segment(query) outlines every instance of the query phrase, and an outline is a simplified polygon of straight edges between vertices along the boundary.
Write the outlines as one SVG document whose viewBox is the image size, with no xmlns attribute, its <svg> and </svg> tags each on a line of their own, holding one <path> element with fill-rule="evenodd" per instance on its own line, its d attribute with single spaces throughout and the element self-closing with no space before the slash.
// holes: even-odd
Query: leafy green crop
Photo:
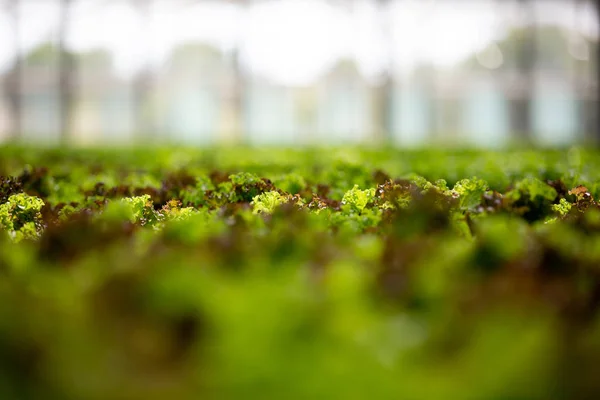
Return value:
<svg viewBox="0 0 600 400">
<path fill-rule="evenodd" d="M 597 149 L 484 151 L 431 149 L 408 151 L 370 148 L 276 149 L 184 149 L 77 150 L 0 147 L 0 398 L 5 399 L 317 399 L 594 399 L 600 391 L 594 368 L 600 359 L 600 192 L 600 159 Z"/>
<path fill-rule="evenodd" d="M 13 241 L 18 242 L 24 239 L 34 239 L 39 237 L 41 230 L 41 209 L 44 205 L 44 201 L 36 197 L 21 193 L 20 194 L 12 195 L 8 198 L 6 203 L 0 205 L 0 227 L 7 231 Z"/>
<path fill-rule="evenodd" d="M 552 210 L 556 212 L 561 216 L 566 216 L 572 208 L 572 204 L 567 201 L 566 199 L 562 198 L 558 204 L 552 206 Z"/>
<path fill-rule="evenodd" d="M 307 185 L 305 178 L 303 176 L 296 173 L 290 173 L 281 176 L 273 180 L 274 185 L 284 191 L 291 194 L 297 194 L 306 189 Z"/>
<path fill-rule="evenodd" d="M 450 193 L 457 196 L 459 200 L 459 205 L 462 210 L 471 210 L 481 204 L 481 199 L 483 195 L 488 189 L 487 182 L 476 178 L 464 179 L 456 183 Z"/>
<path fill-rule="evenodd" d="M 107 204 L 101 216 L 103 219 L 111 221 L 129 221 L 132 223 L 138 223 L 142 226 L 148 225 L 152 225 L 158 222 L 160 216 L 154 210 L 150 195 L 142 195 L 144 196 L 130 197 L 123 198 L 118 201 L 112 201 Z"/>
<path fill-rule="evenodd" d="M 269 191 L 256 196 L 252 199 L 253 211 L 255 213 L 261 213 L 263 212 L 268 213 L 272 213 L 275 208 L 285 202 L 286 198 L 276 191 Z"/>
<path fill-rule="evenodd" d="M 526 196 L 533 201 L 545 202 L 551 202 L 556 198 L 557 194 L 556 190 L 538 179 L 534 178 L 526 178 L 515 183 L 514 189 L 507 194 L 507 197 L 514 200 L 518 200 L 523 197 Z"/>
<path fill-rule="evenodd" d="M 341 201 L 342 207 L 346 212 L 350 213 L 354 212 L 358 213 L 362 213 L 367 205 L 372 202 L 375 196 L 375 189 L 373 188 L 362 190 L 359 189 L 358 185 L 354 185 L 354 187 L 350 190 L 345 193 Z"/>
</svg>

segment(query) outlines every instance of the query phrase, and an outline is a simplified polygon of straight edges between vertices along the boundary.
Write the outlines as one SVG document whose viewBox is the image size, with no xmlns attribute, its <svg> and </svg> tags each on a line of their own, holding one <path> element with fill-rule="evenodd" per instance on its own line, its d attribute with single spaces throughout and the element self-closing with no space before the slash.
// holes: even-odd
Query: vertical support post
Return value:
<svg viewBox="0 0 600 400">
<path fill-rule="evenodd" d="M 137 74 L 134 80 L 132 87 L 134 123 L 134 139 L 138 142 L 142 142 L 149 137 L 154 137 L 156 133 L 155 130 L 155 125 L 153 121 L 154 115 L 146 112 L 146 107 L 152 89 L 153 77 L 152 68 L 148 60 L 150 49 L 146 42 L 139 43 L 145 53 L 143 55 L 144 59 L 141 69 Z M 134 4 L 142 20 L 144 25 L 149 25 L 152 15 L 153 0 L 134 0 Z"/>
<path fill-rule="evenodd" d="M 375 91 L 375 105 L 374 109 L 375 113 L 375 140 L 380 143 L 390 141 L 392 134 L 392 106 L 394 94 L 395 82 L 394 76 L 395 72 L 394 54 L 394 42 L 391 22 L 388 10 L 390 0 L 377 0 L 379 7 L 378 12 L 385 42 L 386 56 L 386 64 L 381 81 Z"/>
<path fill-rule="evenodd" d="M 535 67 L 537 56 L 536 22 L 535 17 L 534 6 L 530 0 L 518 0 L 520 8 L 521 19 L 524 35 L 517 52 L 517 66 L 522 87 L 517 98 L 512 105 L 512 129 L 519 137 L 519 139 L 531 140 L 533 132 L 531 103 L 534 95 L 535 81 Z"/>
<path fill-rule="evenodd" d="M 72 116 L 74 68 L 75 64 L 73 56 L 67 48 L 67 39 L 69 31 L 69 27 L 71 6 L 73 0 L 61 0 L 60 16 L 58 42 L 58 59 L 57 63 L 59 78 L 59 129 L 60 141 L 62 145 L 69 145 L 72 139 Z"/>
<path fill-rule="evenodd" d="M 20 38 L 20 22 L 21 16 L 19 0 L 9 0 L 8 5 L 9 12 L 11 16 L 13 28 L 13 42 L 14 62 L 11 70 L 8 75 L 5 85 L 9 104 L 11 124 L 9 134 L 9 140 L 19 140 L 22 136 L 22 116 L 23 110 L 21 97 L 22 95 L 22 60 Z"/>
<path fill-rule="evenodd" d="M 240 53 L 241 40 L 243 32 L 238 31 L 236 44 L 228 59 L 231 70 L 231 79 L 226 86 L 220 88 L 226 90 L 223 94 L 224 100 L 225 114 L 227 121 L 224 126 L 225 130 L 225 134 L 224 141 L 230 144 L 234 144 L 238 145 L 244 143 L 244 135 L 245 131 L 244 120 L 244 97 L 247 86 L 246 77 L 242 67 Z M 236 0 L 235 2 L 241 9 L 243 15 L 252 4 L 253 0 Z M 244 26 L 241 23 L 237 26 Z"/>
</svg>

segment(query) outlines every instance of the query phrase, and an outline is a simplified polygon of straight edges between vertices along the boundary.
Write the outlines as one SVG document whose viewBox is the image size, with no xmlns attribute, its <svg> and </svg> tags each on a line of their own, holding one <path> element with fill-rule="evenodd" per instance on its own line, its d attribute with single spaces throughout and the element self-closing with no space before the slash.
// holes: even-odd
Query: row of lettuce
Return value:
<svg viewBox="0 0 600 400">
<path fill-rule="evenodd" d="M 0 398 L 79 399 L 311 398 L 378 399 L 555 399 L 594 398 L 600 389 L 595 371 L 600 354 L 600 216 L 593 151 L 522 153 L 426 153 L 407 156 L 411 169 L 394 169 L 392 154 L 356 151 L 329 154 L 333 159 L 319 159 L 328 152 L 249 152 L 214 153 L 160 150 L 146 154 L 106 153 L 18 152 L 0 162 Z M 495 173 L 507 163 L 505 176 Z"/>
<path fill-rule="evenodd" d="M 269 180 L 250 173 L 237 173 L 214 182 L 207 176 L 195 178 L 195 184 L 173 190 L 175 197 L 163 202 L 155 189 L 144 195 L 109 199 L 105 183 L 97 183 L 92 191 L 81 191 L 64 202 L 56 202 L 56 193 L 50 193 L 45 199 L 22 192 L 11 194 L 23 188 L 18 178 L 2 178 L 5 191 L 2 195 L 5 200 L 0 206 L 0 225 L 13 241 L 39 238 L 48 222 L 42 217 L 42 208 L 46 207 L 56 222 L 67 221 L 70 215 L 86 210 L 93 210 L 98 220 L 120 220 L 160 229 L 167 221 L 187 219 L 198 213 L 215 214 L 224 207 L 235 204 L 248 205 L 238 212 L 250 219 L 250 214 L 271 214 L 278 206 L 287 205 L 319 215 L 330 228 L 345 229 L 358 233 L 377 228 L 386 210 L 407 209 L 411 202 L 428 196 L 435 197 L 432 207 L 446 207 L 453 220 L 453 227 L 465 237 L 472 238 L 469 221 L 499 212 L 509 213 L 533 222 L 553 223 L 569 214 L 575 204 L 579 213 L 594 204 L 593 196 L 585 186 L 579 186 L 568 190 L 562 181 L 546 182 L 531 177 L 515 182 L 512 189 L 503 194 L 490 190 L 486 181 L 476 178 L 459 180 L 451 189 L 443 178 L 431 183 L 421 176 L 414 176 L 409 179 L 386 180 L 374 187 L 362 189 L 357 184 L 343 193 L 340 201 L 328 197 L 329 188 L 315 192 L 308 190 L 304 179 L 296 174 L 288 174 L 277 183 L 278 187 Z M 118 191 L 113 191 L 112 197 L 118 197 Z M 124 193 L 131 191 L 126 187 Z"/>
</svg>

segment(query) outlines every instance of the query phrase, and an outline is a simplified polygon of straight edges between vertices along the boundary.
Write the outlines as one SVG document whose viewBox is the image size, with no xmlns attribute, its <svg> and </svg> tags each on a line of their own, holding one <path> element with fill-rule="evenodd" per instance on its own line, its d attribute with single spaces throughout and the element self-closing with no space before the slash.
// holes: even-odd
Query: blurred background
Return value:
<svg viewBox="0 0 600 400">
<path fill-rule="evenodd" d="M 599 52 L 598 47 L 600 6 L 593 0 L 119 0 L 0 0 L 0 139 L 51 144 L 99 144 L 168 143 L 197 145 L 220 144 L 282 144 L 391 143 L 401 146 L 418 146 L 442 142 L 494 147 L 520 140 L 549 146 L 600 140 L 598 113 Z"/>
</svg>

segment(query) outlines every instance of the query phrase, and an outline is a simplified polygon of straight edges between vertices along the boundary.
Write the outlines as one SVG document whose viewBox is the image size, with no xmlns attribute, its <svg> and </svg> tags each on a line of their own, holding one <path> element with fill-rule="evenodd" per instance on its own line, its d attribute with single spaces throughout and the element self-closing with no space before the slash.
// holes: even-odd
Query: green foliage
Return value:
<svg viewBox="0 0 600 400">
<path fill-rule="evenodd" d="M 526 224 L 521 219 L 493 216 L 486 218 L 478 219 L 475 226 L 476 248 L 473 255 L 476 259 L 475 265 L 485 270 L 497 268 L 503 264 L 519 258 L 525 256 L 527 249 L 529 231 Z M 507 236 L 508 232 L 513 237 L 509 240 Z"/>
<path fill-rule="evenodd" d="M 128 211 L 129 220 L 132 222 L 139 222 L 143 225 L 149 222 L 152 222 L 156 220 L 156 216 L 154 212 L 152 203 L 149 195 L 145 195 L 141 196 L 121 199 L 121 202 L 127 205 Z"/>
<path fill-rule="evenodd" d="M 78 211 L 78 207 L 75 207 L 69 204 L 67 204 L 62 207 L 58 213 L 58 218 L 59 216 L 60 221 L 64 222 L 68 220 L 71 215 Z"/>
<path fill-rule="evenodd" d="M 261 181 L 259 177 L 254 174 L 242 172 L 235 174 L 229 176 L 231 183 L 236 186 L 246 187 L 250 187 L 257 184 Z"/>
<path fill-rule="evenodd" d="M 18 242 L 24 239 L 34 239 L 40 236 L 41 228 L 41 216 L 40 211 L 44 205 L 44 201 L 34 196 L 30 196 L 24 193 L 12 195 L 8 198 L 6 203 L 0 205 L 0 226 L 7 232 L 14 242 Z"/>
<path fill-rule="evenodd" d="M 374 228 L 378 226 L 381 220 L 382 211 L 376 208 L 365 209 L 359 212 L 354 211 L 348 211 L 348 208 L 342 208 L 343 212 L 333 212 L 329 214 L 329 218 L 330 226 L 347 231 L 355 233 L 358 232 L 362 232 L 369 228 Z"/>
<path fill-rule="evenodd" d="M 4 177 L 0 176 L 0 204 L 5 203 L 11 195 L 16 194 L 22 191 L 22 184 L 17 177 Z"/>
<path fill-rule="evenodd" d="M 395 183 L 391 180 L 377 186 L 375 196 L 374 204 L 382 210 L 393 210 L 397 208 L 401 209 L 406 208 L 410 205 L 411 198 L 414 193 L 411 193 L 412 189 L 410 185 L 408 187 Z M 417 186 L 413 183 L 412 185 Z"/>
<path fill-rule="evenodd" d="M 76 203 L 82 203 L 85 197 L 81 189 L 79 182 L 69 181 L 69 180 L 49 178 L 46 183 L 50 188 L 51 193 L 47 200 L 52 204 L 67 203 L 75 202 Z"/>
<path fill-rule="evenodd" d="M 254 197 L 252 201 L 253 211 L 255 213 L 272 213 L 276 207 L 282 204 L 286 201 L 286 198 L 276 191 L 270 191 L 261 194 Z"/>
<path fill-rule="evenodd" d="M 141 196 L 129 197 L 114 201 L 109 202 L 102 213 L 101 218 L 108 221 L 129 221 L 132 223 L 138 223 L 142 226 L 148 225 L 152 225 L 158 222 L 160 216 L 155 212 L 151 198 L 149 195 L 143 195 Z"/>
<path fill-rule="evenodd" d="M 514 188 L 505 195 L 507 200 L 513 209 L 522 214 L 524 218 L 531 222 L 542 220 L 552 211 L 551 207 L 558 195 L 556 189 L 536 178 L 530 177 L 515 182 Z"/>
<path fill-rule="evenodd" d="M 350 190 L 345 193 L 341 201 L 343 210 L 349 213 L 353 212 L 361 214 L 365 208 L 368 204 L 372 202 L 375 196 L 375 189 L 371 188 L 364 190 L 360 190 L 358 185 L 354 185 L 354 187 Z"/>
<path fill-rule="evenodd" d="M 254 174 L 245 172 L 234 174 L 229 176 L 229 181 L 219 183 L 217 187 L 217 193 L 214 193 L 215 199 L 219 202 L 251 202 L 254 197 L 266 191 L 273 189 L 273 185 Z"/>
<path fill-rule="evenodd" d="M 489 189 L 486 181 L 475 178 L 471 179 L 463 179 L 455 184 L 452 190 L 452 194 L 458 195 L 460 209 L 469 210 L 473 209 L 480 204 L 482 195 Z"/>
<path fill-rule="evenodd" d="M 428 181 L 428 180 L 421 176 L 414 174 L 410 176 L 410 180 L 419 188 L 424 192 L 432 190 L 437 191 L 445 194 L 448 190 L 447 182 L 443 179 L 438 179 L 433 183 Z"/>
<path fill-rule="evenodd" d="M 513 200 L 521 199 L 524 196 L 528 196 L 532 201 L 547 202 L 553 202 L 557 195 L 556 190 L 540 180 L 536 178 L 528 177 L 515 183 L 513 190 L 507 193 L 507 197 Z"/>
<path fill-rule="evenodd" d="M 182 191 L 182 202 L 185 204 L 189 204 L 195 207 L 204 206 L 209 203 L 209 199 L 206 192 L 211 192 L 216 189 L 214 185 L 208 176 L 203 175 L 196 177 L 196 185 L 192 188 Z"/>
<path fill-rule="evenodd" d="M 168 220 L 173 220 L 178 221 L 185 220 L 189 218 L 197 212 L 193 207 L 184 207 L 186 208 L 181 208 L 169 209 L 169 210 L 165 212 L 165 215 Z"/>
<path fill-rule="evenodd" d="M 308 186 L 305 179 L 303 176 L 296 173 L 290 173 L 281 176 L 273 180 L 274 185 L 278 188 L 287 193 L 294 194 L 298 194 Z"/>
<path fill-rule="evenodd" d="M 183 208 L 180 212 L 176 212 L 174 218 L 172 215 L 167 217 L 167 221 L 164 224 L 162 234 L 166 241 L 191 246 L 200 243 L 208 238 L 217 237 L 225 231 L 227 226 L 223 220 L 219 218 L 215 213 L 204 209 L 191 211 L 189 208 Z"/>
<path fill-rule="evenodd" d="M 419 188 L 423 190 L 421 191 L 427 191 L 431 189 L 435 189 L 436 187 L 435 185 L 430 182 L 425 178 L 416 174 L 410 174 L 409 179 Z"/>
<path fill-rule="evenodd" d="M 594 398 L 600 387 L 592 368 L 600 357 L 600 325 L 598 300 L 600 253 L 600 205 L 596 199 L 600 180 L 600 159 L 596 150 L 585 148 L 537 151 L 514 149 L 510 151 L 357 149 L 132 149 L 125 151 L 0 148 L 0 176 L 0 198 L 0 225 L 12 235 L 0 235 L 0 399 L 195 399 L 199 398 L 382 399 L 517 399 Z"/>
<path fill-rule="evenodd" d="M 566 216 L 570 211 L 572 207 L 572 204 L 568 202 L 565 198 L 561 198 L 558 204 L 555 204 L 551 206 L 552 210 L 557 213 L 562 217 Z"/>
<path fill-rule="evenodd" d="M 331 183 L 331 190 L 330 197 L 335 200 L 341 200 L 348 188 L 357 185 L 360 187 L 365 187 L 374 186 L 371 170 L 363 164 L 358 163 L 352 159 L 354 155 L 343 157 L 351 160 L 338 160 L 327 166 L 320 173 L 316 174 L 316 181 Z"/>
</svg>

